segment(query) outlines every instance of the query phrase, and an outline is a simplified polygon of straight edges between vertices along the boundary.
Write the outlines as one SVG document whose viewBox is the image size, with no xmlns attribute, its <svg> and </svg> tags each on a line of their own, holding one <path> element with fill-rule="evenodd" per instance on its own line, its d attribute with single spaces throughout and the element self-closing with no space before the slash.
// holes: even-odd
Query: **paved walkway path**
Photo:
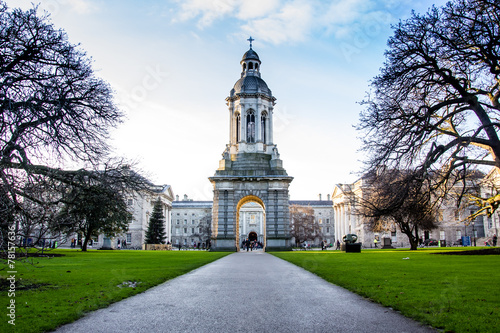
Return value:
<svg viewBox="0 0 500 333">
<path fill-rule="evenodd" d="M 328 282 L 294 265 L 263 252 L 241 252 L 232 254 L 177 278 L 166 282 L 143 293 L 114 304 L 107 308 L 96 311 L 73 323 L 62 327 L 55 332 L 79 333 L 116 332 L 228 332 L 355 332 L 385 332 L 432 332 L 434 331 L 402 316 L 396 312 L 373 303 Z"/>
</svg>

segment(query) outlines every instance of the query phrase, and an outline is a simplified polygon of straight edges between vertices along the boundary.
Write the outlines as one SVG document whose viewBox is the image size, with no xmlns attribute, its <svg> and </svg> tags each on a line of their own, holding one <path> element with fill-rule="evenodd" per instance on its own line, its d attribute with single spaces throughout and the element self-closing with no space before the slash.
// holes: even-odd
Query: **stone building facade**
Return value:
<svg viewBox="0 0 500 333">
<path fill-rule="evenodd" d="M 465 222 L 466 217 L 477 211 L 477 207 L 471 205 L 464 200 L 458 207 L 456 199 L 451 194 L 440 206 L 438 210 L 437 226 L 434 230 L 421 231 L 422 241 L 433 239 L 448 246 L 461 245 L 461 236 L 470 236 L 473 243 L 475 238 L 477 246 L 484 246 L 484 241 L 498 233 L 500 225 L 500 212 L 495 212 L 491 217 L 479 216 L 471 222 Z M 366 179 L 362 178 L 351 184 L 337 184 L 333 190 L 332 199 L 335 218 L 335 234 L 342 243 L 343 234 L 354 233 L 365 248 L 374 247 L 374 238 L 380 241 L 384 238 L 390 238 L 393 246 L 400 247 L 410 247 L 408 237 L 397 228 L 383 232 L 374 232 L 369 229 L 365 219 L 356 213 L 360 199 L 365 197 L 369 185 Z M 467 186 L 470 191 L 480 194 L 484 197 L 497 192 L 495 183 L 499 178 L 495 169 L 482 179 L 474 179 L 468 182 Z"/>
<path fill-rule="evenodd" d="M 481 197 L 491 197 L 500 192 L 500 174 L 499 169 L 493 168 L 484 178 L 481 184 Z M 495 234 L 498 238 L 500 231 L 500 211 L 495 211 L 490 217 L 484 216 L 483 221 L 485 236 L 487 240 L 492 238 Z"/>
<path fill-rule="evenodd" d="M 149 225 L 149 221 L 155 201 L 159 198 L 162 203 L 163 214 L 165 217 L 165 225 L 166 237 L 165 242 L 171 241 L 171 236 L 172 224 L 171 220 L 172 202 L 174 199 L 173 191 L 170 185 L 155 185 L 151 184 L 148 190 L 140 193 L 132 193 L 126 198 L 129 209 L 133 215 L 133 219 L 129 226 L 127 231 L 114 237 L 109 238 L 102 234 L 92 241 L 92 248 L 118 248 L 118 241 L 121 248 L 125 242 L 127 248 L 141 249 L 145 239 L 145 235 Z M 77 234 L 73 236 L 80 241 L 81 236 Z"/>
<path fill-rule="evenodd" d="M 290 200 L 289 205 L 297 205 L 307 207 L 311 207 L 314 211 L 315 222 L 319 225 L 320 229 L 320 233 L 315 239 L 312 245 L 319 246 L 322 241 L 324 241 L 328 244 L 335 244 L 335 219 L 334 212 L 333 203 L 330 199 L 330 195 L 328 194 L 326 200 L 322 200 L 321 194 L 319 197 L 319 200 Z M 295 244 L 295 240 L 292 236 L 292 244 Z"/>
<path fill-rule="evenodd" d="M 172 228 L 171 232 L 172 236 L 172 244 L 175 248 L 177 246 L 188 247 L 198 247 L 198 243 L 203 248 L 205 247 L 210 239 L 211 234 L 212 212 L 212 201 L 194 201 L 185 195 L 183 200 L 177 200 L 172 203 L 172 214 L 171 218 L 172 222 Z"/>
</svg>

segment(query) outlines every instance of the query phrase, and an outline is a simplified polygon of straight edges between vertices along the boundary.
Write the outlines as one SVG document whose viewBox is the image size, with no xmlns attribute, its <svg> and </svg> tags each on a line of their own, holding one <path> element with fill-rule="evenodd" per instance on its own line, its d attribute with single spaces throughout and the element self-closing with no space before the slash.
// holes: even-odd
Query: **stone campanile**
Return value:
<svg viewBox="0 0 500 333">
<path fill-rule="evenodd" d="M 242 70 L 240 79 L 237 80 L 226 99 L 229 117 L 229 144 L 227 144 L 214 176 L 209 178 L 214 187 L 214 195 L 212 217 L 212 251 L 237 251 L 241 243 L 240 237 L 247 237 L 239 234 L 239 210 L 245 204 L 253 201 L 262 207 L 264 214 L 264 247 L 267 251 L 280 250 L 290 250 L 289 201 L 288 189 L 293 177 L 288 176 L 283 166 L 277 147 L 273 142 L 273 111 L 276 99 L 261 76 L 261 62 L 258 55 L 252 48 L 252 40 L 250 36 L 250 48 L 244 55 L 240 62 Z"/>
</svg>

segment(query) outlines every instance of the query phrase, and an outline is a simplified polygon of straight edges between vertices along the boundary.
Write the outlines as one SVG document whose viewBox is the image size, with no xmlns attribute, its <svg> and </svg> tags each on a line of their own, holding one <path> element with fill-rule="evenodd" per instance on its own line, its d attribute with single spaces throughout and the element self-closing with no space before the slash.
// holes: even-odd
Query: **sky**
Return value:
<svg viewBox="0 0 500 333">
<path fill-rule="evenodd" d="M 182 198 L 186 194 L 194 200 L 213 200 L 213 189 L 207 177 L 213 176 L 229 138 L 229 114 L 225 100 L 241 73 L 240 60 L 249 47 L 248 37 L 254 38 L 253 45 L 261 60 L 261 75 L 277 99 L 274 111 L 274 140 L 288 175 L 295 177 L 290 186 L 291 200 L 312 200 L 332 193 L 336 184 L 354 182 L 362 169 L 361 133 L 355 129 L 363 107 L 360 103 L 370 90 L 370 80 L 378 74 L 383 64 L 387 41 L 393 32 L 391 26 L 409 17 L 413 11 L 424 14 L 432 5 L 441 6 L 447 1 L 373 0 L 155 0 L 6 0 L 7 6 L 27 9 L 39 3 L 39 12 L 48 12 L 55 27 L 65 30 L 71 43 L 78 44 L 92 59 L 96 74 L 108 82 L 115 92 L 116 102 L 125 115 L 124 122 L 110 133 L 114 155 L 125 157 L 137 163 L 139 169 L 156 184 L 171 184 L 173 192 Z"/>
</svg>

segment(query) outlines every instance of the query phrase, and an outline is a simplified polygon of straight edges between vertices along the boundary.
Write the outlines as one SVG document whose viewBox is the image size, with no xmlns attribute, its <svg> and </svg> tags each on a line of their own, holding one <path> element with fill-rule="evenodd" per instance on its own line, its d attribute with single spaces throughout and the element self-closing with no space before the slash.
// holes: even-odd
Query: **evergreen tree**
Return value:
<svg viewBox="0 0 500 333">
<path fill-rule="evenodd" d="M 166 233 L 164 225 L 165 223 L 165 217 L 162 211 L 162 204 L 159 198 L 155 201 L 152 214 L 150 218 L 148 229 L 146 233 L 145 242 L 147 244 L 165 244 Z"/>
</svg>

